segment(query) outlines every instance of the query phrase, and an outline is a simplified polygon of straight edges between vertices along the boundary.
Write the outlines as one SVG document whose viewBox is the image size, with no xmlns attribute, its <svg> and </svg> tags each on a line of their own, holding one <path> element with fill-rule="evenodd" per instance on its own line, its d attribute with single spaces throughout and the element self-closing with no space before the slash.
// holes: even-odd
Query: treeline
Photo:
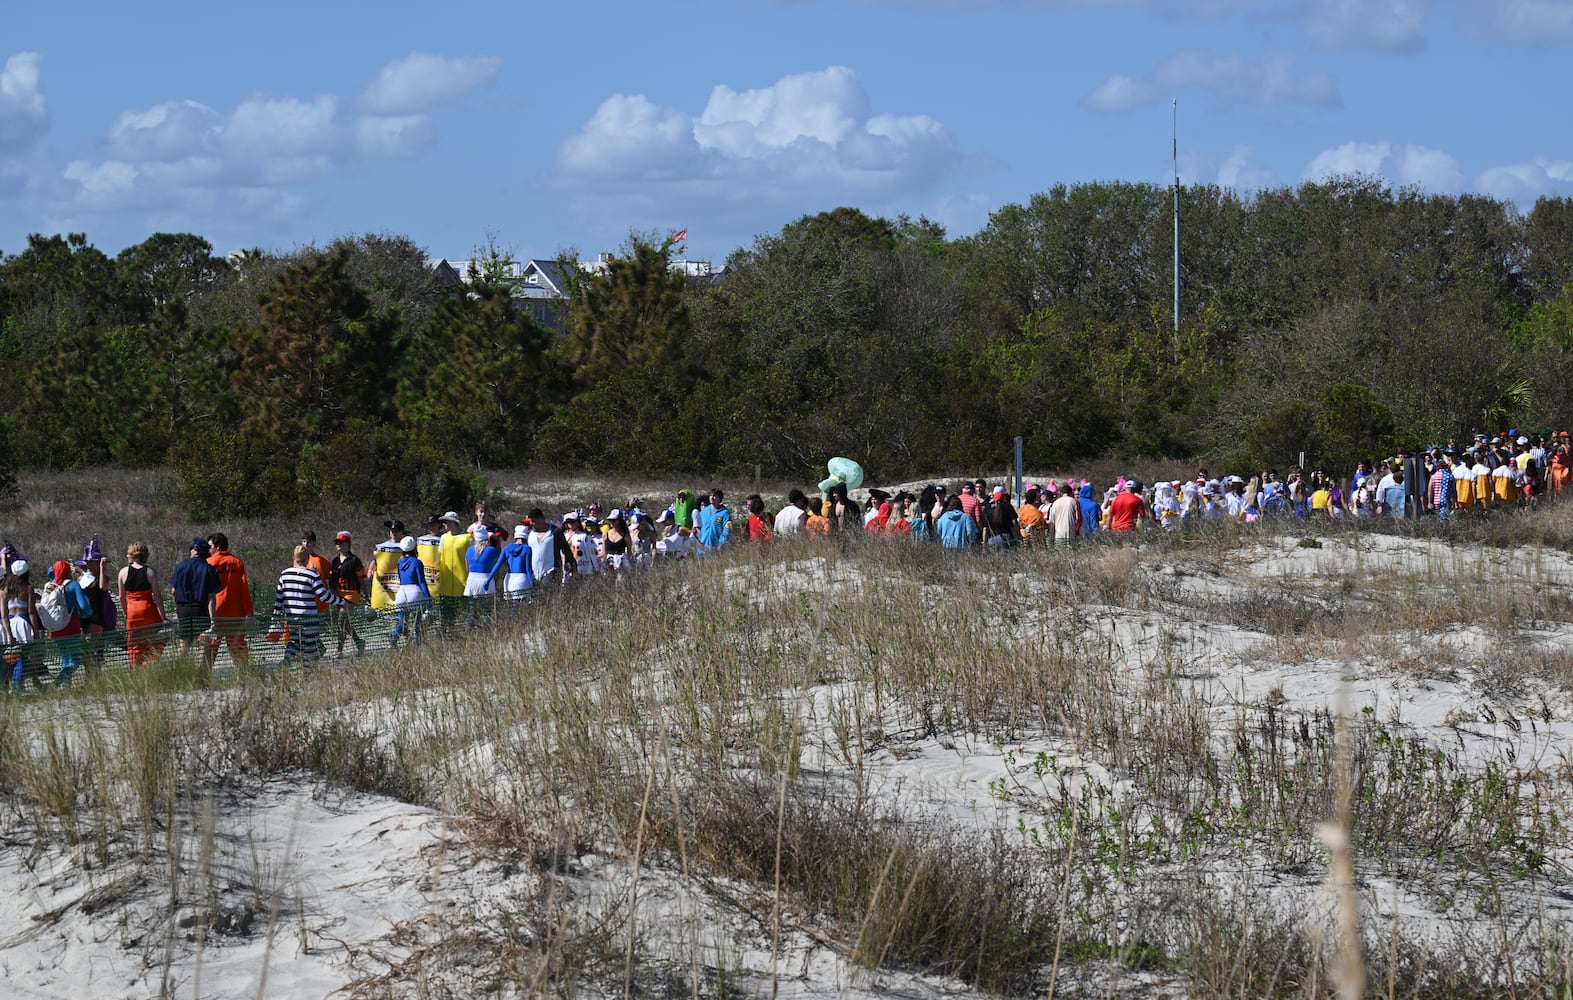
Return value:
<svg viewBox="0 0 1573 1000">
<path fill-rule="evenodd" d="M 1030 465 L 1051 468 L 1096 455 L 1205 456 L 1216 468 L 1284 461 L 1303 450 L 1336 467 L 1379 452 L 1506 426 L 1561 426 L 1573 411 L 1573 201 L 1542 198 L 1527 215 L 1488 197 L 1421 194 L 1357 177 L 1244 196 L 1212 186 L 1182 189 L 1182 322 L 1172 325 L 1172 192 L 1149 184 L 1063 185 L 997 212 L 979 233 L 956 240 L 928 220 L 871 218 L 847 207 L 803 218 L 733 254 L 721 280 L 692 279 L 668 268 L 673 248 L 636 235 L 603 272 L 574 274 L 559 333 L 540 326 L 514 296 L 503 255 L 492 249 L 467 287 L 440 286 L 420 247 L 402 236 L 364 236 L 278 255 L 250 252 L 226 261 L 199 235 L 159 234 L 110 258 L 80 235 L 31 237 L 25 250 L 0 259 L 0 354 L 6 365 L 4 436 L 16 467 L 173 464 L 188 507 L 213 514 L 286 509 L 330 494 L 376 504 L 461 500 L 480 466 L 538 464 L 611 471 L 774 475 L 814 481 L 828 455 L 852 455 L 877 479 L 1001 465 L 1019 433 Z"/>
</svg>

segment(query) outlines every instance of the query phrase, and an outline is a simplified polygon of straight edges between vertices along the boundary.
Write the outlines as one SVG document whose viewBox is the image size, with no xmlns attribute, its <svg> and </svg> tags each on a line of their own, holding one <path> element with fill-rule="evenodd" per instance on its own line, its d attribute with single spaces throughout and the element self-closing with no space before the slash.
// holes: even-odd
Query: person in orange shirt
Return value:
<svg viewBox="0 0 1573 1000">
<path fill-rule="evenodd" d="M 1573 472 L 1573 458 L 1570 458 L 1566 432 L 1562 432 L 1561 438 L 1552 447 L 1549 461 L 1550 479 L 1554 498 L 1559 500 Z"/>
<path fill-rule="evenodd" d="M 306 565 L 317 573 L 326 586 L 332 578 L 332 565 L 327 558 L 317 553 L 316 548 L 316 536 L 314 531 L 308 528 L 302 530 L 300 544 L 306 547 L 308 556 Z M 319 616 L 328 607 L 327 603 L 318 599 L 318 612 Z"/>
<path fill-rule="evenodd" d="M 210 668 L 216 659 L 220 641 L 227 645 L 233 664 L 238 668 L 250 663 L 246 632 L 254 613 L 253 598 L 244 562 L 229 551 L 227 535 L 216 531 L 207 537 L 212 551 L 207 561 L 218 572 L 221 588 L 215 599 L 213 636 L 203 644 L 205 662 Z"/>
<path fill-rule="evenodd" d="M 1039 505 L 1041 501 L 1041 493 L 1037 487 L 1032 487 L 1025 492 L 1022 503 L 1018 510 L 1017 515 L 1021 530 L 1022 544 L 1024 548 L 1033 548 L 1038 546 L 1043 537 L 1045 517 Z"/>
<path fill-rule="evenodd" d="M 823 512 L 824 508 L 823 502 L 818 498 L 813 498 L 808 501 L 808 513 L 805 519 L 805 530 L 807 534 L 817 536 L 828 536 L 830 529 L 830 522 Z"/>
</svg>

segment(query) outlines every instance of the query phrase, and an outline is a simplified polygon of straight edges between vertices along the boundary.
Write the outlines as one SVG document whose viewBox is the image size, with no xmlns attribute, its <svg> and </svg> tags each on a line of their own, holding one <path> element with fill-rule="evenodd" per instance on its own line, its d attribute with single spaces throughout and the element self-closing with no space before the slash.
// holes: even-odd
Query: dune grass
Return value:
<svg viewBox="0 0 1573 1000">
<path fill-rule="evenodd" d="M 1244 531 L 1202 530 L 998 557 L 882 543 L 780 543 L 569 588 L 481 629 L 394 654 L 296 672 L 246 671 L 216 682 L 179 659 L 144 673 L 104 672 L 64 695 L 0 700 L 0 808 L 10 840 L 133 871 L 105 910 L 137 901 L 163 914 L 166 965 L 184 918 L 208 933 L 249 913 L 260 933 L 289 918 L 288 890 L 261 871 L 241 912 L 214 887 L 215 796 L 298 776 L 430 807 L 450 817 L 474 851 L 541 874 L 541 890 L 516 901 L 507 924 L 458 916 L 390 943 L 390 958 L 355 981 L 353 992 L 382 996 L 440 980 L 459 992 L 725 992 L 731 968 L 711 950 L 667 955 L 641 946 L 640 873 L 674 872 L 752 918 L 775 952 L 787 937 L 834 951 L 859 968 L 920 970 L 1009 995 L 1100 991 L 1110 969 L 1199 996 L 1330 995 L 1352 949 L 1371 991 L 1400 996 L 1562 995 L 1571 982 L 1566 930 L 1538 904 L 1570 864 L 1567 770 L 1426 736 L 1379 712 L 1288 711 L 1272 696 L 1220 705 L 1192 677 L 1212 666 L 1185 661 L 1186 629 L 1220 626 L 1251 632 L 1264 670 L 1473 627 L 1501 640 L 1568 621 L 1569 515 L 1545 510 L 1500 525 L 1398 526 L 1380 538 L 1356 525 L 1270 524 Z M 949 750 L 992 761 L 993 775 L 960 810 L 890 782 L 891 761 Z M 1318 886 L 1332 858 L 1317 829 L 1342 815 L 1364 936 L 1341 938 Z M 609 858 L 631 880 L 627 904 L 588 919 L 571 889 L 584 856 Z M 1541 723 L 1558 716 L 1573 684 L 1566 657 L 1548 648 L 1497 683 L 1543 685 Z M 1314 573 L 1252 574 L 1307 538 L 1326 544 Z M 1393 920 L 1381 891 L 1400 892 L 1434 920 Z M 1421 552 L 1396 570 L 1379 558 L 1396 541 Z M 1141 642 L 1114 625 L 1150 622 Z"/>
</svg>

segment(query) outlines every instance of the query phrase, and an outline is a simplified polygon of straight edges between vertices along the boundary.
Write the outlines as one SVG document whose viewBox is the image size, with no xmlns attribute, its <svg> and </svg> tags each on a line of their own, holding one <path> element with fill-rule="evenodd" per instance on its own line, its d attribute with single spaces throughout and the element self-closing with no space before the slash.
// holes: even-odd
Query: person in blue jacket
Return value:
<svg viewBox="0 0 1573 1000">
<path fill-rule="evenodd" d="M 699 510 L 696 515 L 701 552 L 719 549 L 729 541 L 730 529 L 730 512 L 723 503 L 724 495 L 722 489 L 716 488 L 710 492 L 710 502 Z"/>
<path fill-rule="evenodd" d="M 976 542 L 980 531 L 975 522 L 963 510 L 960 497 L 952 497 L 946 504 L 944 511 L 935 523 L 935 533 L 944 547 L 948 549 L 959 549 L 964 548 Z"/>
<path fill-rule="evenodd" d="M 398 542 L 402 553 L 396 567 L 396 587 L 394 597 L 396 621 L 390 636 L 390 648 L 396 648 L 401 635 L 409 634 L 411 645 L 419 645 L 422 621 L 425 612 L 431 605 L 431 594 L 427 583 L 425 566 L 416 555 L 417 543 L 413 536 L 406 535 Z"/>
<path fill-rule="evenodd" d="M 1088 536 L 1098 532 L 1101 516 L 1101 508 L 1098 502 L 1094 497 L 1093 487 L 1090 481 L 1084 481 L 1078 492 L 1078 503 L 1081 515 L 1081 532 L 1083 536 Z"/>
</svg>

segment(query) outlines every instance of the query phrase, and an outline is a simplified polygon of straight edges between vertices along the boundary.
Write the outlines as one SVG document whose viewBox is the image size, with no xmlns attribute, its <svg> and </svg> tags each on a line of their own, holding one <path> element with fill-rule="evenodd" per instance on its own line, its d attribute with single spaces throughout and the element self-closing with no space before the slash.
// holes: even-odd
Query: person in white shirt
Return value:
<svg viewBox="0 0 1573 1000">
<path fill-rule="evenodd" d="M 802 532 L 807 514 L 807 498 L 801 489 L 793 488 L 788 495 L 789 502 L 774 518 L 774 531 L 777 536 L 797 534 Z"/>
<path fill-rule="evenodd" d="M 1070 489 L 1062 490 L 1050 506 L 1047 518 L 1053 529 L 1056 544 L 1068 544 L 1076 537 L 1080 524 L 1080 505 Z"/>
</svg>

